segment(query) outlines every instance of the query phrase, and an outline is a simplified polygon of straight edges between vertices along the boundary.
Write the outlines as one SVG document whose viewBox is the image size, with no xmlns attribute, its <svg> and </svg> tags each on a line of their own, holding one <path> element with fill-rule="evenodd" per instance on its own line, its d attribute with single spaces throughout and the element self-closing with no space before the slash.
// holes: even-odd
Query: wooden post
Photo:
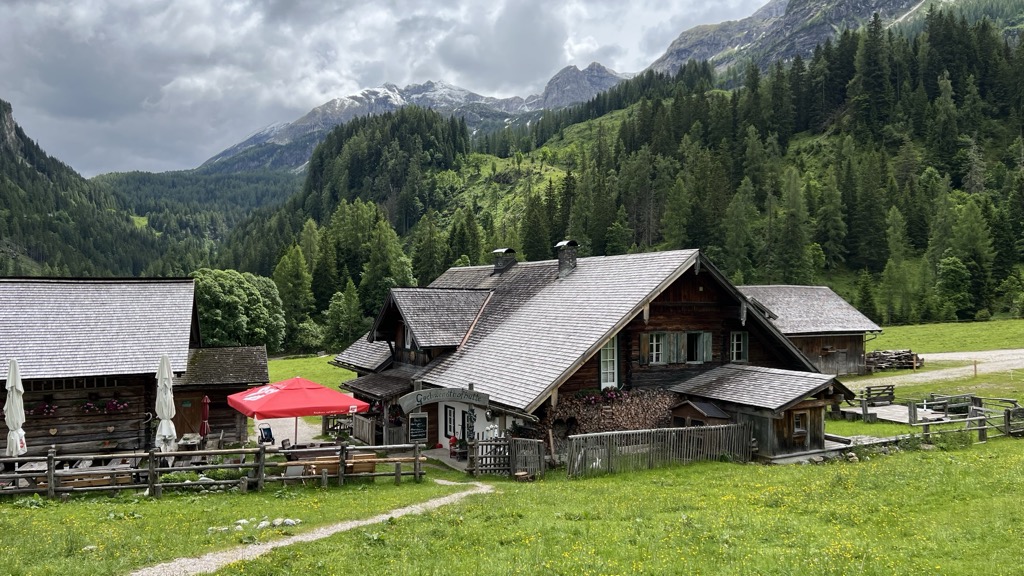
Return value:
<svg viewBox="0 0 1024 576">
<path fill-rule="evenodd" d="M 479 476 L 477 457 L 476 442 L 474 439 L 470 439 L 467 443 L 467 471 L 471 473 L 475 477 Z"/>
<path fill-rule="evenodd" d="M 248 477 L 239 478 L 238 483 L 239 493 L 243 494 L 247 493 L 248 481 Z"/>
<path fill-rule="evenodd" d="M 977 362 L 976 358 L 973 362 L 974 373 L 974 377 L 977 378 Z"/>
<path fill-rule="evenodd" d="M 861 398 L 862 418 L 865 421 L 867 421 L 869 412 L 868 407 L 868 398 Z"/>
<path fill-rule="evenodd" d="M 321 486 L 325 488 L 328 486 L 329 477 L 327 469 L 322 469 L 321 472 Z"/>
<path fill-rule="evenodd" d="M 399 486 L 401 479 L 401 463 L 396 461 L 395 466 L 395 484 Z"/>
<path fill-rule="evenodd" d="M 414 480 L 417 484 L 421 482 L 421 469 L 420 456 L 421 454 L 420 449 L 420 445 L 416 444 L 414 447 L 414 465 L 413 463 Z"/>
<path fill-rule="evenodd" d="M 926 441 L 930 442 L 931 438 L 930 437 L 930 425 L 927 423 L 925 423 L 922 429 L 923 433 L 923 437 Z"/>
<path fill-rule="evenodd" d="M 346 464 L 348 457 L 348 444 L 342 444 L 339 450 L 340 463 L 339 464 L 339 486 L 343 486 L 345 479 L 345 472 Z"/>
<path fill-rule="evenodd" d="M 257 491 L 262 491 L 264 487 L 265 477 L 265 453 L 266 445 L 260 445 L 256 456 L 257 460 L 256 477 L 257 475 Z"/>
<path fill-rule="evenodd" d="M 156 483 L 157 479 L 156 474 L 156 458 L 154 449 L 150 449 L 148 453 L 148 475 L 147 479 L 148 485 L 148 492 L 149 496 L 155 498 L 157 497 L 156 488 Z"/>
<path fill-rule="evenodd" d="M 56 451 L 54 447 L 52 447 L 48 450 L 47 457 L 47 497 L 51 499 L 55 497 L 55 482 L 56 478 L 55 473 L 55 459 Z"/>
<path fill-rule="evenodd" d="M 918 420 L 917 411 L 917 405 L 915 400 L 911 399 L 912 400 L 908 400 L 908 419 L 910 424 L 916 424 Z"/>
</svg>

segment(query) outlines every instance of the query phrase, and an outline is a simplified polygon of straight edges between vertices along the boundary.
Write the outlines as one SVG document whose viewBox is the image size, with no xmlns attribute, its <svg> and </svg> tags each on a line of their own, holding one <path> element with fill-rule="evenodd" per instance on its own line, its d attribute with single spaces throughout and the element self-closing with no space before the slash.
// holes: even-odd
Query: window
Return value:
<svg viewBox="0 0 1024 576">
<path fill-rule="evenodd" d="M 712 340 L 710 332 L 686 332 L 686 363 L 701 363 L 711 361 L 712 357 Z"/>
<path fill-rule="evenodd" d="M 648 360 L 650 364 L 665 364 L 665 358 L 664 353 L 665 333 L 652 333 L 648 335 L 649 340 L 648 355 Z"/>
<path fill-rule="evenodd" d="M 612 337 L 600 351 L 601 389 L 617 387 L 617 337 Z"/>
<path fill-rule="evenodd" d="M 808 413 L 806 412 L 797 412 L 793 414 L 794 424 L 794 436 L 807 435 Z"/>
<path fill-rule="evenodd" d="M 730 337 L 730 362 L 748 362 L 748 332 L 731 332 Z"/>
<path fill-rule="evenodd" d="M 455 427 L 455 409 L 451 406 L 445 405 L 445 436 L 450 437 L 454 436 L 456 432 Z"/>
</svg>

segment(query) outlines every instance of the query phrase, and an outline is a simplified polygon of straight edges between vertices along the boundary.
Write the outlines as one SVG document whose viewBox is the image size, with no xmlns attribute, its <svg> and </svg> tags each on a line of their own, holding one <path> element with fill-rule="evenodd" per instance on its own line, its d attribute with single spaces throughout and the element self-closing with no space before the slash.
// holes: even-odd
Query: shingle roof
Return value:
<svg viewBox="0 0 1024 576">
<path fill-rule="evenodd" d="M 672 392 L 713 400 L 768 409 L 779 413 L 791 405 L 797 403 L 830 385 L 836 386 L 836 390 L 852 398 L 854 394 L 831 375 L 736 364 L 727 364 L 702 373 L 669 388 Z"/>
<path fill-rule="evenodd" d="M 335 357 L 330 363 L 338 366 L 362 372 L 376 372 L 386 365 L 391 359 L 391 349 L 386 341 L 368 342 L 368 333 L 362 336 Z"/>
<path fill-rule="evenodd" d="M 731 418 L 730 415 L 722 410 L 714 404 L 710 402 L 695 400 L 686 400 L 672 407 L 673 409 L 678 408 L 684 405 L 689 404 L 705 416 L 710 418 L 727 419 Z"/>
<path fill-rule="evenodd" d="M 396 288 L 391 290 L 389 298 L 394 302 L 412 332 L 414 340 L 420 348 L 443 347 L 454 347 L 460 344 L 489 296 L 491 292 L 484 290 L 450 289 L 446 288 Z"/>
<path fill-rule="evenodd" d="M 832 333 L 878 332 L 882 329 L 828 287 L 821 286 L 767 285 L 736 287 L 749 298 L 754 298 L 777 316 L 772 321 L 785 335 Z"/>
<path fill-rule="evenodd" d="M 232 384 L 265 384 L 269 382 L 266 346 L 254 346 L 250 347 L 233 347 L 190 349 L 186 373 L 174 381 L 174 386 L 198 386 Z"/>
<path fill-rule="evenodd" d="M 382 399 L 391 398 L 412 390 L 412 381 L 403 375 L 395 374 L 391 371 L 371 374 L 342 383 L 342 388 L 367 395 L 376 398 Z"/>
<path fill-rule="evenodd" d="M 12 358 L 18 359 L 22 377 L 28 379 L 156 373 L 161 355 L 168 354 L 173 372 L 182 372 L 186 369 L 193 309 L 194 284 L 192 279 L 34 279 L 0 279 L 0 379 L 6 378 L 8 361 Z"/>
<path fill-rule="evenodd" d="M 431 288 L 462 288 L 493 289 L 493 294 L 465 345 L 422 375 L 426 383 L 442 387 L 465 388 L 472 382 L 475 390 L 489 394 L 493 402 L 530 411 L 542 400 L 546 390 L 560 383 L 601 348 L 605 342 L 698 259 L 696 249 L 615 256 L 579 258 L 575 270 L 564 278 L 558 279 L 558 260 L 518 263 L 500 274 L 492 275 L 493 266 L 451 268 L 431 284 Z"/>
</svg>

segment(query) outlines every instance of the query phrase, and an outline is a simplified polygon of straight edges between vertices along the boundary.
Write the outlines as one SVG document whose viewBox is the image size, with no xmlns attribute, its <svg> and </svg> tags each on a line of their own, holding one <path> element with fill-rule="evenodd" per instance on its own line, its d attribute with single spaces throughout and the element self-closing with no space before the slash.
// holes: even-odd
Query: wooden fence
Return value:
<svg viewBox="0 0 1024 576">
<path fill-rule="evenodd" d="M 623 431 L 575 435 L 569 437 L 569 447 L 566 461 L 568 478 L 578 478 L 616 472 L 624 472 L 654 468 L 667 465 L 700 460 L 717 460 L 723 457 L 742 462 L 750 461 L 752 456 L 751 443 L 751 426 L 749 422 L 716 426 Z"/>
<path fill-rule="evenodd" d="M 353 427 L 352 436 L 356 439 L 367 444 L 373 444 L 376 442 L 375 433 L 376 422 L 374 418 L 369 418 L 357 415 L 353 415 L 352 419 Z"/>
<path fill-rule="evenodd" d="M 473 475 L 488 474 L 495 474 L 536 478 L 543 475 L 545 471 L 545 452 L 544 443 L 539 440 L 505 437 L 501 437 L 489 440 L 476 440 L 469 443 L 467 471 Z"/>
<path fill-rule="evenodd" d="M 325 488 L 334 479 L 340 486 L 348 479 L 386 477 L 394 477 L 396 484 L 405 476 L 412 476 L 417 483 L 422 479 L 423 444 L 400 444 L 375 446 L 340 446 L 284 450 L 275 447 L 167 452 L 158 451 L 87 455 L 59 455 L 52 449 L 44 456 L 0 458 L 0 495 L 31 493 L 44 494 L 51 498 L 72 493 L 95 491 L 117 491 L 125 489 L 146 489 L 149 496 L 160 497 L 164 488 L 191 488 L 236 487 L 243 492 L 251 488 L 262 490 L 267 482 L 292 482 L 319 481 Z M 215 470 L 230 470 L 237 473 L 226 476 L 241 476 L 228 479 L 207 479 L 194 482 L 165 480 L 167 473 L 184 472 L 208 473 Z M 107 465 L 78 467 L 79 463 L 98 460 L 111 462 Z M 412 452 L 412 455 L 377 456 L 390 451 Z M 291 460 L 280 461 L 272 456 L 286 454 Z M 380 470 L 392 464 L 395 470 Z"/>
</svg>

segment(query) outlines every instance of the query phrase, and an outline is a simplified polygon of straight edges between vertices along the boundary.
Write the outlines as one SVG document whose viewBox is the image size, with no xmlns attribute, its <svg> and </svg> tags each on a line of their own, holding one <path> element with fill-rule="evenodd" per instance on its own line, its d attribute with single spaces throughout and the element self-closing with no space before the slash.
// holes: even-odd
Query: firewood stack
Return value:
<svg viewBox="0 0 1024 576">
<path fill-rule="evenodd" d="M 869 371 L 879 371 L 922 368 L 924 360 L 910 350 L 884 350 L 882 351 L 874 351 L 866 353 L 865 359 L 866 365 Z"/>
<path fill-rule="evenodd" d="M 552 428 L 558 434 L 577 434 L 623 430 L 641 430 L 668 426 L 671 422 L 671 407 L 679 402 L 678 394 L 661 390 L 642 389 L 629 391 L 620 397 L 608 402 L 595 401 L 583 396 L 569 396 L 560 398 L 557 407 L 549 411 L 539 428 L 544 431 Z M 573 425 L 568 427 L 564 424 L 571 421 Z M 553 425 L 559 421 L 558 427 Z"/>
</svg>

